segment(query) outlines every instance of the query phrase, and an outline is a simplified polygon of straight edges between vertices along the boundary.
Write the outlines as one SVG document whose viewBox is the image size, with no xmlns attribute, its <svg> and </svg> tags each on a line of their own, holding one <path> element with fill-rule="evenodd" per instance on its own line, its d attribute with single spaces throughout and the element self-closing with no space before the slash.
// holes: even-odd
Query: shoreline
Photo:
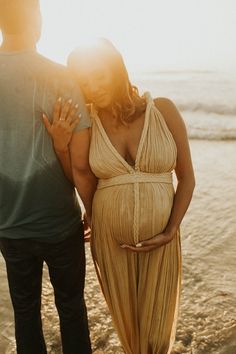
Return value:
<svg viewBox="0 0 236 354">
<path fill-rule="evenodd" d="M 236 266 L 236 241 L 235 237 L 236 227 L 235 211 L 236 207 L 236 192 L 235 188 L 236 172 L 236 140 L 223 141 L 191 139 L 190 143 L 197 183 L 192 202 L 181 226 L 183 263 L 183 282 L 176 341 L 172 354 L 234 354 L 236 350 L 236 276 L 235 272 Z M 88 243 L 86 247 L 87 263 L 86 288 L 85 293 L 89 319 L 91 339 L 93 346 L 93 353 L 123 354 L 121 346 L 113 328 L 112 322 L 97 280 Z M 60 354 L 59 322 L 53 300 L 53 291 L 51 287 L 46 269 L 43 278 L 42 315 L 46 340 L 49 354 Z M 0 353 L 5 354 L 14 354 L 13 318 L 2 258 L 0 256 L 0 267 L 1 295 L 0 304 L 1 308 L 0 325 Z"/>
</svg>

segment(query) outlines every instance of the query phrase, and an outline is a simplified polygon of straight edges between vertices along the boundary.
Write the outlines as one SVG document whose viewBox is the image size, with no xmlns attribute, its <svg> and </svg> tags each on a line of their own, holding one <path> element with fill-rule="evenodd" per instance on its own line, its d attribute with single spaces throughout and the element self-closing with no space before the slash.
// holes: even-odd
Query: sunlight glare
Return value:
<svg viewBox="0 0 236 354">
<path fill-rule="evenodd" d="M 236 30 L 236 0 L 230 0 L 225 1 L 219 0 L 181 0 L 177 1 L 169 0 L 101 0 L 97 1 L 91 0 L 40 0 L 43 19 L 43 32 L 38 48 L 41 53 L 55 61 L 66 64 L 68 54 L 80 44 L 88 42 L 95 37 L 104 37 L 112 41 L 117 48 L 122 54 L 129 71 L 139 70 L 143 71 L 150 70 L 223 70 L 227 69 L 236 71 L 236 47 L 232 45 Z"/>
</svg>

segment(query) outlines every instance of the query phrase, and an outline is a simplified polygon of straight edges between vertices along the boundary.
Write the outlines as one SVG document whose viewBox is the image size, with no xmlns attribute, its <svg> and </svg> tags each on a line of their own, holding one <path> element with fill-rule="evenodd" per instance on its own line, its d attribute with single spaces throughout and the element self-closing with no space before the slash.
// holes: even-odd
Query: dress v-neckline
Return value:
<svg viewBox="0 0 236 354">
<path fill-rule="evenodd" d="M 95 118 L 101 133 L 105 141 L 114 154 L 123 164 L 131 173 L 138 170 L 138 164 L 143 145 L 146 136 L 148 125 L 150 106 L 150 102 L 147 101 L 147 105 L 144 118 L 144 123 L 137 150 L 134 166 L 131 166 L 125 159 L 118 151 L 113 144 L 110 139 L 104 128 L 102 123 L 96 111 L 94 116 Z"/>
</svg>

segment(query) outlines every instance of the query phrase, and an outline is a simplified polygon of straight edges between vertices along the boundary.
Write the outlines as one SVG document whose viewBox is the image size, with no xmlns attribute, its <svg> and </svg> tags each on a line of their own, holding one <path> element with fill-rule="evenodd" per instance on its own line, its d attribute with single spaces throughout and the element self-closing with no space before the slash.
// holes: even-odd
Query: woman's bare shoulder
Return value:
<svg viewBox="0 0 236 354">
<path fill-rule="evenodd" d="M 158 97 L 154 99 L 154 102 L 156 107 L 162 115 L 165 120 L 168 127 L 172 133 L 174 133 L 180 129 L 180 130 L 184 129 L 185 131 L 185 126 L 184 121 L 178 109 L 173 101 L 168 98 L 164 97 Z"/>
<path fill-rule="evenodd" d="M 155 99 L 154 97 L 154 102 L 157 109 L 163 114 L 168 114 L 170 112 L 177 111 L 178 113 L 178 110 L 176 106 L 173 101 L 166 97 L 156 97 Z"/>
</svg>

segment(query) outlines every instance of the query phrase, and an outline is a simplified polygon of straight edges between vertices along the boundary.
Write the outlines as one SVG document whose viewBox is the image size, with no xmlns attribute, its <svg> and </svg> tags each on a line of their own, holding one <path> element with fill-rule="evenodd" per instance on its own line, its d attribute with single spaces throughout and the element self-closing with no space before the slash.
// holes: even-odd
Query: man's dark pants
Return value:
<svg viewBox="0 0 236 354">
<path fill-rule="evenodd" d="M 6 263 L 7 273 L 11 298 L 14 310 L 15 320 L 15 330 L 17 349 L 17 354 L 42 354 L 47 353 L 43 335 L 41 317 L 40 313 L 41 305 L 42 275 L 43 263 L 45 261 L 49 269 L 50 279 L 54 289 L 55 301 L 60 320 L 60 326 L 63 350 L 63 354 L 91 354 L 91 349 L 84 296 L 85 260 L 85 252 L 82 225 L 78 231 L 63 241 L 56 243 L 48 243 L 39 241 L 22 239 L 18 240 L 0 239 L 0 248 Z"/>
</svg>

